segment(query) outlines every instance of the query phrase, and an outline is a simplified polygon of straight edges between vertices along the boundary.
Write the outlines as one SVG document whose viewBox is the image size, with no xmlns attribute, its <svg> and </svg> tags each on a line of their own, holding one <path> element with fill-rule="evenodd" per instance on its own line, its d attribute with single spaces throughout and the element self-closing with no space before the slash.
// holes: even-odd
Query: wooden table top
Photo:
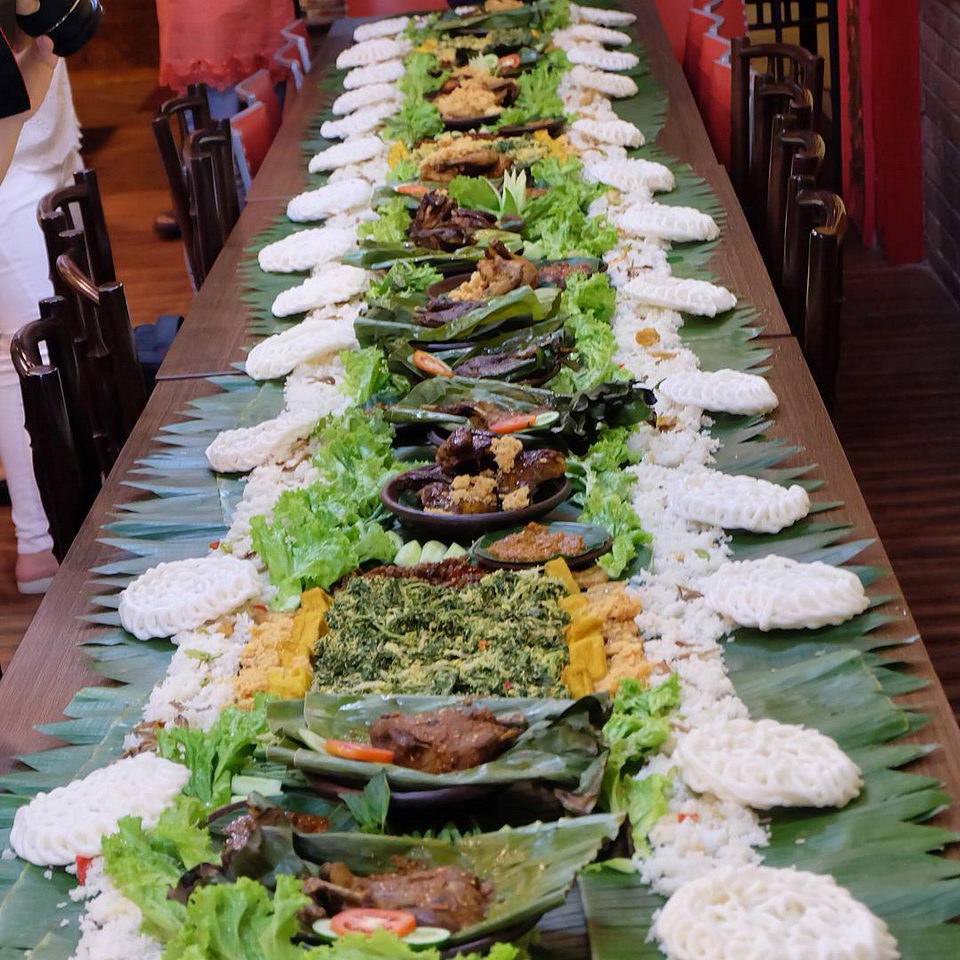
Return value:
<svg viewBox="0 0 960 960">
<path fill-rule="evenodd" d="M 101 679 L 86 668 L 83 650 L 77 644 L 91 640 L 97 628 L 78 618 L 91 611 L 86 599 L 89 568 L 119 557 L 118 551 L 97 541 L 98 532 L 117 504 L 145 497 L 121 482 L 138 460 L 149 452 L 160 427 L 175 420 L 187 402 L 218 389 L 201 377 L 240 357 L 242 317 L 234 273 L 241 251 L 266 220 L 280 211 L 287 195 L 264 196 L 271 184 L 302 176 L 302 164 L 289 148 L 300 136 L 291 134 L 277 143 L 287 154 L 283 165 L 274 151 L 260 175 L 258 189 L 199 297 L 165 367 L 166 377 L 186 377 L 159 383 L 0 684 L 0 767 L 10 766 L 11 757 L 53 745 L 56 741 L 34 730 L 34 725 L 61 719 L 63 709 L 77 690 Z M 876 531 L 845 456 L 794 339 L 776 334 L 766 342 L 773 349 L 771 382 L 781 401 L 770 434 L 806 446 L 796 462 L 818 463 L 816 474 L 828 483 L 814 498 L 845 501 L 836 514 L 854 523 L 853 537 L 876 537 Z M 955 795 L 960 795 L 960 732 L 920 640 L 896 649 L 896 655 L 930 683 L 926 688 L 903 699 L 913 708 L 930 714 L 931 724 L 915 735 L 922 742 L 937 741 L 942 747 L 917 762 L 913 768 L 942 780 Z M 672 118 L 664 132 L 665 144 L 678 154 L 682 146 L 705 154 L 702 124 L 691 123 L 692 100 L 672 57 L 664 64 L 658 54 L 653 65 L 671 85 Z M 752 282 L 750 297 L 758 305 L 768 280 L 758 257 L 752 267 L 747 254 L 757 251 L 744 225 L 742 259 L 729 262 Z M 724 172 L 705 157 L 700 167 L 728 200 L 731 215 L 738 210 Z M 900 600 L 895 606 L 904 616 L 886 631 L 905 640 L 917 633 L 909 612 Z M 867 549 L 857 561 L 891 568 L 879 540 Z M 317 107 L 305 94 L 290 122 L 295 131 Z M 645 37 L 662 36 L 658 20 L 655 32 L 648 27 L 654 6 L 647 0 L 638 8 Z M 940 820 L 953 828 L 960 828 L 960 814 L 955 804 Z M 901 595 L 892 573 L 873 589 Z M 329 57 L 347 33 L 335 30 L 326 51 Z M 733 285 L 744 296 L 746 287 Z M 664 38 L 663 55 L 670 55 Z M 661 45 L 650 42 L 652 52 Z"/>
<path fill-rule="evenodd" d="M 356 21 L 342 20 L 334 24 L 317 55 L 312 73 L 284 122 L 254 182 L 248 202 L 232 234 L 188 312 L 183 330 L 175 341 L 161 369 L 159 379 L 175 379 L 233 370 L 232 364 L 243 359 L 243 346 L 250 341 L 245 327 L 247 312 L 236 275 L 237 267 L 245 262 L 248 243 L 283 211 L 289 198 L 308 187 L 309 180 L 301 144 L 317 112 L 330 104 L 330 97 L 319 89 L 318 79 L 350 40 Z M 652 71 L 669 93 L 669 110 L 666 123 L 655 143 L 670 155 L 691 165 L 711 186 L 727 210 L 727 222 L 720 247 L 710 267 L 740 299 L 759 309 L 764 335 L 788 335 L 789 329 L 758 250 L 724 167 L 718 164 L 691 92 L 667 40 L 652 0 L 625 4 L 637 12 L 639 33 L 647 47 Z"/>
</svg>

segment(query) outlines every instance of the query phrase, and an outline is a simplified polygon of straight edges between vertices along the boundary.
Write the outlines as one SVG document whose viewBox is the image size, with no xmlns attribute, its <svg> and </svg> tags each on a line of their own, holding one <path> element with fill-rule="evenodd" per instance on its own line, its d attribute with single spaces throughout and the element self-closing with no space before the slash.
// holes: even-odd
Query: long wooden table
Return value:
<svg viewBox="0 0 960 960">
<path fill-rule="evenodd" d="M 90 612 L 86 599 L 90 567 L 118 558 L 118 552 L 96 540 L 115 505 L 144 496 L 122 482 L 137 460 L 146 455 L 160 426 L 175 420 L 187 402 L 217 389 L 203 378 L 210 373 L 233 370 L 248 336 L 236 269 L 251 238 L 284 208 L 287 198 L 306 182 L 299 140 L 322 100 L 309 80 L 291 117 L 286 122 L 261 171 L 241 220 L 195 301 L 163 369 L 157 387 L 0 684 L 0 764 L 8 768 L 12 757 L 53 745 L 56 741 L 34 730 L 34 725 L 60 719 L 64 707 L 79 688 L 99 681 L 86 667 L 84 654 L 77 644 L 90 639 L 96 629 L 78 618 Z M 773 350 L 771 381 L 781 401 L 771 434 L 805 446 L 798 462 L 819 464 L 816 475 L 827 481 L 820 498 L 845 501 L 838 514 L 854 523 L 853 537 L 876 537 L 876 530 L 796 343 L 791 339 L 769 280 L 726 177 L 714 157 L 689 90 L 671 52 L 651 0 L 642 0 L 636 5 L 641 31 L 650 51 L 653 70 L 670 92 L 670 114 L 659 142 L 670 154 L 688 162 L 716 188 L 728 210 L 728 230 L 712 268 L 732 289 L 762 310 L 765 344 Z M 960 798 L 960 732 L 921 641 L 896 649 L 896 654 L 929 683 L 926 688 L 903 699 L 913 708 L 930 714 L 931 724 L 915 737 L 923 742 L 938 741 L 942 747 L 916 763 L 914 769 L 940 779 Z M 323 46 L 319 71 L 346 42 L 352 28 L 338 23 Z M 901 599 L 895 605 L 904 617 L 888 630 L 906 641 L 917 630 Z M 890 569 L 886 554 L 878 540 L 857 560 Z M 956 804 L 940 816 L 940 823 L 960 828 L 960 813 Z M 892 573 L 875 587 L 879 592 L 901 594 Z"/>
</svg>

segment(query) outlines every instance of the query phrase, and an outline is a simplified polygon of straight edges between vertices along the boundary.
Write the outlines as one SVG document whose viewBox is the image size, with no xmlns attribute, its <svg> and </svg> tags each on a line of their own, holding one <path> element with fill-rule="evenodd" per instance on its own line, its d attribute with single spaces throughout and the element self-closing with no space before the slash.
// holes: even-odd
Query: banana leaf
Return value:
<svg viewBox="0 0 960 960">
<path fill-rule="evenodd" d="M 474 243 L 452 252 L 423 249 L 409 242 L 399 243 L 367 243 L 358 250 L 349 252 L 341 258 L 341 262 L 366 269 L 390 269 L 399 259 L 432 266 L 440 272 L 445 274 L 463 272 L 482 257 L 489 242 L 494 239 L 501 240 L 512 253 L 518 251 L 522 245 L 522 240 L 515 232 L 490 229 L 477 232 Z"/>
<path fill-rule="evenodd" d="M 454 946 L 532 921 L 562 904 L 579 871 L 594 860 L 603 844 L 616 836 L 622 818 L 618 815 L 601 814 L 505 829 L 492 833 L 462 837 L 457 841 L 333 833 L 298 836 L 297 851 L 305 859 L 316 863 L 343 862 L 358 875 L 395 871 L 394 857 L 411 857 L 428 867 L 456 864 L 493 885 L 494 899 L 483 921 L 454 933 L 444 946 Z"/>
<path fill-rule="evenodd" d="M 355 320 L 355 330 L 359 343 L 364 346 L 400 338 L 421 343 L 439 343 L 478 339 L 492 334 L 509 324 L 513 327 L 527 326 L 545 319 L 553 314 L 559 301 L 559 291 L 555 288 L 539 288 L 535 290 L 525 286 L 498 297 L 494 297 L 479 306 L 440 326 L 431 328 L 400 320 L 378 319 L 374 310 Z"/>
<path fill-rule="evenodd" d="M 564 700 L 495 698 L 472 701 L 475 706 L 489 708 L 496 716 L 523 715 L 529 724 L 515 744 L 496 759 L 472 768 L 438 775 L 396 765 L 345 760 L 308 745 L 300 732 L 305 728 L 317 738 L 369 742 L 371 725 L 377 718 L 390 713 L 412 714 L 465 705 L 462 697 L 369 695 L 359 699 L 352 695 L 310 693 L 301 701 L 278 701 L 269 707 L 268 716 L 271 732 L 282 739 L 279 746 L 268 745 L 266 758 L 307 772 L 352 781 L 367 781 L 384 769 L 391 788 L 411 790 L 441 789 L 453 786 L 541 781 L 574 789 L 588 770 L 602 771 L 605 750 L 600 732 L 607 708 L 606 697 L 587 697 L 574 702 Z"/>
</svg>

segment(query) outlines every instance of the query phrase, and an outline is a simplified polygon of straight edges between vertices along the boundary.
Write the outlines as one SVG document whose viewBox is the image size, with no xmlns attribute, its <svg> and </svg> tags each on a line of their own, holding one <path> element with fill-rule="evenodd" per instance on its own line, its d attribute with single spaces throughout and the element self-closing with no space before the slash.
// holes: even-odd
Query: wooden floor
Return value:
<svg viewBox="0 0 960 960">
<path fill-rule="evenodd" d="M 960 489 L 960 311 L 931 272 L 922 267 L 888 268 L 879 257 L 851 246 L 847 256 L 845 334 L 835 423 L 916 619 L 956 711 L 960 711 Z M 87 133 L 87 159 L 100 173 L 119 276 L 125 283 L 135 320 L 148 322 L 161 313 L 183 313 L 191 297 L 179 243 L 160 241 L 152 232 L 153 216 L 170 205 L 149 127 L 150 116 L 163 93 L 154 87 L 155 70 L 150 66 L 116 69 L 81 64 L 72 74 L 78 111 Z M 8 507 L 0 510 L 0 666 L 7 664 L 38 602 L 16 594 L 13 578 L 14 547 Z"/>
</svg>

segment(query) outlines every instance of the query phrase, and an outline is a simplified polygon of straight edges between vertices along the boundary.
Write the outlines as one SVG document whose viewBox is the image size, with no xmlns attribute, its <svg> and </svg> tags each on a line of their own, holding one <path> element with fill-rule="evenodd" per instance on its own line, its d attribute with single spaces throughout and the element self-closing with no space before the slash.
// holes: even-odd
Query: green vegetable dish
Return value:
<svg viewBox="0 0 960 960">
<path fill-rule="evenodd" d="M 559 679 L 568 658 L 564 630 L 569 618 L 558 604 L 566 592 L 561 582 L 544 575 L 498 571 L 471 585 L 454 589 L 412 580 L 377 577 L 355 577 L 336 593 L 334 603 L 327 615 L 328 633 L 319 639 L 314 658 L 314 689 L 319 691 L 367 693 L 471 694 L 528 697 L 563 697 L 566 692 Z"/>
</svg>

